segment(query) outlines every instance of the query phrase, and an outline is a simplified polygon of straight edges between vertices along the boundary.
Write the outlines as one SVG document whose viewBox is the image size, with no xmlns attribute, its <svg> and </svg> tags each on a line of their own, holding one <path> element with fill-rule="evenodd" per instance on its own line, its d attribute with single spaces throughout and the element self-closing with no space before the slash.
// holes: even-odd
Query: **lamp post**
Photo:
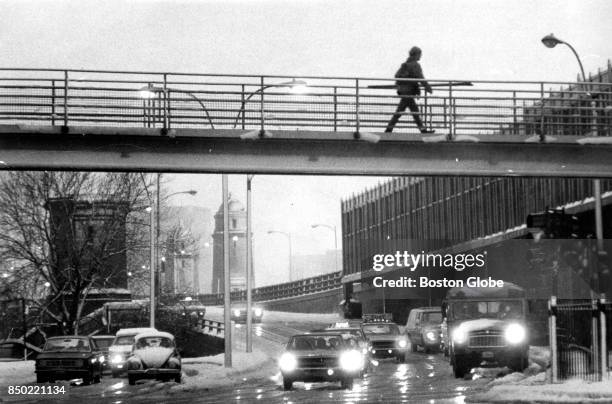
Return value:
<svg viewBox="0 0 612 404">
<path fill-rule="evenodd" d="M 302 80 L 296 80 L 294 77 L 291 81 L 273 84 L 265 84 L 263 75 L 260 79 L 260 87 L 256 90 L 250 93 L 247 97 L 242 100 L 240 109 L 235 119 L 233 128 L 236 128 L 239 119 L 241 115 L 244 117 L 245 109 L 246 105 L 251 98 L 257 94 L 261 94 L 260 101 L 260 120 L 261 124 L 259 130 L 248 132 L 240 136 L 243 139 L 251 139 L 269 137 L 269 133 L 265 131 L 264 124 L 264 91 L 269 88 L 276 87 L 289 87 L 293 93 L 303 93 L 308 86 L 306 82 Z"/>
<path fill-rule="evenodd" d="M 155 329 L 155 263 L 156 259 L 155 244 L 155 233 L 156 235 L 155 226 L 155 204 L 152 204 L 152 206 L 146 208 L 147 212 L 149 212 L 150 224 L 150 327 Z"/>
<path fill-rule="evenodd" d="M 248 173 L 247 178 L 247 220 L 246 227 L 247 225 L 246 250 L 246 293 L 247 303 L 246 310 L 247 320 L 246 324 L 247 328 L 246 333 L 246 352 L 248 353 L 252 352 L 252 281 L 253 283 L 252 274 L 252 209 L 251 188 L 254 175 Z"/>
<path fill-rule="evenodd" d="M 603 252 L 603 236 L 602 213 L 601 185 L 599 179 L 593 179 L 593 189 L 595 204 L 595 225 L 598 255 Z M 592 94 L 589 92 L 585 72 L 579 56 L 575 49 L 568 43 L 556 37 L 551 33 L 542 38 L 542 43 L 549 48 L 553 48 L 559 44 L 564 44 L 568 46 L 574 54 L 579 65 L 586 92 L 587 95 L 592 98 Z M 601 292 L 601 277 L 600 268 L 598 268 L 598 291 Z M 594 114 L 594 102 L 592 99 L 591 104 L 593 109 L 592 113 Z"/>
<path fill-rule="evenodd" d="M 268 230 L 268 234 L 278 233 L 283 235 L 288 238 L 289 254 L 289 280 L 291 283 L 294 279 L 293 278 L 292 257 L 292 248 L 291 235 L 290 233 L 277 230 Z"/>
<path fill-rule="evenodd" d="M 334 235 L 334 264 L 335 272 L 338 272 L 338 262 L 337 264 L 338 258 L 337 260 L 338 251 L 337 234 L 336 227 L 335 225 L 319 224 L 314 224 L 310 226 L 314 229 L 318 227 L 324 227 L 329 229 L 333 231 Z"/>
</svg>

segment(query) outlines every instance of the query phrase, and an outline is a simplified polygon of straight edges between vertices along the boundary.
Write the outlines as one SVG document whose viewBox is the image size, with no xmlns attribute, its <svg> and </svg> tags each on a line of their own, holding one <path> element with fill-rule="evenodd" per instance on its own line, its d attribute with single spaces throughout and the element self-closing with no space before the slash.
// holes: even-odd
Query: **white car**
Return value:
<svg viewBox="0 0 612 404">
<path fill-rule="evenodd" d="M 134 385 L 138 379 L 149 378 L 167 380 L 173 379 L 177 383 L 181 383 L 181 358 L 175 344 L 174 336 L 170 333 L 158 331 L 149 331 L 137 335 L 134 342 L 132 354 L 127 360 L 127 366 L 128 380 L 130 385 Z"/>
<path fill-rule="evenodd" d="M 154 328 L 139 327 L 141 328 L 126 328 L 118 330 L 114 340 L 109 349 L 109 353 L 110 365 L 113 377 L 119 377 L 126 369 L 125 365 L 127 359 L 130 355 L 134 344 L 134 340 L 135 336 L 143 332 L 154 331 L 158 331 Z"/>
</svg>

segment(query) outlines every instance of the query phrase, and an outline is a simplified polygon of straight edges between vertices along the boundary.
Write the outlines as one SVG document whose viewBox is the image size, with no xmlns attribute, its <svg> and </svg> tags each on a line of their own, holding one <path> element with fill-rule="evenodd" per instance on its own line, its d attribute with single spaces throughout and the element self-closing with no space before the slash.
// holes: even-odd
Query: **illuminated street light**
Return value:
<svg viewBox="0 0 612 404">
<path fill-rule="evenodd" d="M 2 278 L 8 278 L 9 276 L 9 274 L 7 273 L 2 273 Z"/>
<path fill-rule="evenodd" d="M 149 84 L 140 88 L 139 91 L 140 98 L 147 100 L 154 99 L 158 94 L 162 94 L 166 95 L 170 91 L 185 94 L 190 97 L 198 103 L 204 112 L 212 129 L 214 129 L 214 125 L 207 109 L 203 102 L 195 95 L 191 91 L 176 88 L 164 87 L 160 87 L 156 86 L 152 83 Z"/>
<path fill-rule="evenodd" d="M 51 286 L 50 281 L 49 283 L 48 281 L 44 283 L 44 286 L 47 288 Z"/>
<path fill-rule="evenodd" d="M 252 140 L 260 138 L 271 137 L 272 133 L 264 129 L 264 112 L 263 107 L 264 103 L 263 101 L 264 91 L 269 88 L 278 87 L 289 87 L 291 93 L 296 94 L 302 94 L 306 92 L 308 88 L 308 84 L 302 80 L 298 80 L 294 78 L 290 81 L 281 83 L 264 85 L 262 76 L 260 88 L 252 92 L 242 101 L 240 109 L 234 123 L 233 128 L 236 128 L 238 121 L 241 116 L 244 117 L 245 109 L 247 103 L 255 94 L 261 94 L 260 106 L 261 122 L 260 129 L 250 131 L 240 135 L 240 138 L 244 140 Z"/>
<path fill-rule="evenodd" d="M 594 209 L 597 246 L 598 253 L 603 252 L 603 236 L 602 213 L 602 207 L 601 184 L 599 179 L 593 179 L 593 190 L 595 205 Z M 542 43 L 549 48 L 553 48 L 559 44 L 564 44 L 568 46 L 575 56 L 580 68 L 587 96 L 592 98 L 592 94 L 588 90 L 587 81 L 584 69 L 582 63 L 578 54 L 571 44 L 555 37 L 552 33 L 542 38 Z M 594 107 L 595 109 L 595 103 L 593 99 L 590 104 L 593 108 L 592 114 L 595 114 Z M 599 285 L 600 292 L 602 285 Z M 599 272 L 602 268 L 598 268 Z"/>
</svg>

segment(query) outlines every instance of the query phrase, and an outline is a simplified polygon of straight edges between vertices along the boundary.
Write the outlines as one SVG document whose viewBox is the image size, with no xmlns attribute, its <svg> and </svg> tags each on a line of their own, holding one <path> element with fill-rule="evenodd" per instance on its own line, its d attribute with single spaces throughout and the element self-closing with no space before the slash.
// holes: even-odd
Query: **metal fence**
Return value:
<svg viewBox="0 0 612 404">
<path fill-rule="evenodd" d="M 599 381 L 610 378 L 610 368 L 612 351 L 610 351 L 611 336 L 607 326 L 612 318 L 612 304 L 604 299 L 559 301 L 553 296 L 549 303 L 549 315 L 552 377 L 552 382 L 573 378 L 579 378 L 592 381 Z"/>
<path fill-rule="evenodd" d="M 0 68 L 0 123 L 63 126 L 153 127 L 169 130 L 178 128 L 211 129 L 242 129 L 383 132 L 399 101 L 393 78 L 308 77 L 194 74 L 112 71 L 36 69 Z M 424 94 L 419 101 L 424 120 L 427 125 L 452 137 L 463 134 L 586 135 L 610 136 L 612 132 L 612 84 L 603 82 L 574 83 L 564 82 L 486 81 L 428 80 L 435 90 L 433 94 Z M 397 131 L 417 131 L 408 111 L 396 127 Z"/>
<path fill-rule="evenodd" d="M 253 301 L 266 301 L 292 297 L 334 289 L 341 287 L 341 282 L 342 272 L 335 272 L 285 283 L 278 284 L 252 289 L 252 297 Z M 223 304 L 223 294 L 205 294 L 197 296 L 200 303 L 212 305 Z M 246 290 L 231 291 L 231 301 L 246 301 Z"/>
</svg>

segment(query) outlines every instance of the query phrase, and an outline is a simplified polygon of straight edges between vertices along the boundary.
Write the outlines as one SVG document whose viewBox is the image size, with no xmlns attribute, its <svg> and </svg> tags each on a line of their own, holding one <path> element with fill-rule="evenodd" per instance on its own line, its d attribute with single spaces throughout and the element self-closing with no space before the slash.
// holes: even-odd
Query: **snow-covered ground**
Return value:
<svg viewBox="0 0 612 404">
<path fill-rule="evenodd" d="M 0 388 L 4 389 L 0 391 L 6 392 L 5 386 L 30 383 L 36 381 L 36 377 L 34 372 L 35 368 L 35 361 L 29 359 L 28 361 L 0 362 Z"/>
<path fill-rule="evenodd" d="M 467 397 L 466 402 L 479 403 L 573 403 L 612 403 L 612 375 L 608 375 L 607 379 L 601 382 L 590 382 L 576 379 L 554 384 L 547 383 L 547 375 L 550 371 L 548 367 L 550 362 L 550 352 L 548 347 L 530 347 L 529 358 L 529 367 L 522 373 L 514 372 L 494 379 L 486 385 L 490 390 Z M 484 377 L 494 377 L 494 374 L 485 374 L 492 369 L 483 370 L 481 374 L 478 368 L 474 373 Z"/>
</svg>

